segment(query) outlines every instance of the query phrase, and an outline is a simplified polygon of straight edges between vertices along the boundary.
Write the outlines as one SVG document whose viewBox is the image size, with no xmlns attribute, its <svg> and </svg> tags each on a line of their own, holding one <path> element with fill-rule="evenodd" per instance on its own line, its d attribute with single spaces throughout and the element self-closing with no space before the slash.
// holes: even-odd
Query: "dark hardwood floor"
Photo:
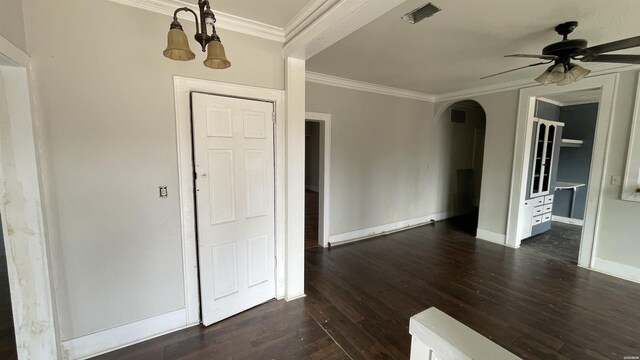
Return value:
<svg viewBox="0 0 640 360">
<path fill-rule="evenodd" d="M 525 248 L 529 248 L 547 256 L 573 264 L 577 264 L 578 262 L 582 230 L 582 226 L 566 224 L 558 222 L 552 222 L 551 229 L 544 233 L 522 241 L 521 247 Z"/>
<path fill-rule="evenodd" d="M 7 360 L 17 359 L 15 336 L 12 313 L 7 266 L 4 242 L 1 229 L 0 230 L 0 359 Z"/>
<path fill-rule="evenodd" d="M 305 248 L 309 248 L 318 246 L 318 235 L 319 213 L 319 193 L 307 190 L 305 192 Z"/>
<path fill-rule="evenodd" d="M 408 359 L 410 350 L 409 317 L 433 305 L 524 359 L 619 359 L 640 354 L 640 285 L 591 271 L 548 257 L 529 249 L 513 249 L 478 240 L 454 227 L 453 222 L 442 222 L 374 239 L 328 249 L 317 247 L 306 250 L 306 298 L 290 302 L 274 301 L 247 311 L 208 328 L 195 327 L 164 336 L 104 355 L 102 359 Z"/>
</svg>

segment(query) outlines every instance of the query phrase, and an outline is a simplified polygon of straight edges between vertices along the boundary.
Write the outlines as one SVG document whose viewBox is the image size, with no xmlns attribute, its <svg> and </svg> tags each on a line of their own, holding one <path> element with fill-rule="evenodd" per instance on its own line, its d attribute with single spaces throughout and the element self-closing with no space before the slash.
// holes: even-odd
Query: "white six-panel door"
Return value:
<svg viewBox="0 0 640 360">
<path fill-rule="evenodd" d="M 272 103 L 197 93 L 192 93 L 192 103 L 197 222 L 202 319 L 204 325 L 209 325 L 262 303 L 275 297 L 274 185 L 273 130 L 272 121 L 273 107 Z"/>
</svg>

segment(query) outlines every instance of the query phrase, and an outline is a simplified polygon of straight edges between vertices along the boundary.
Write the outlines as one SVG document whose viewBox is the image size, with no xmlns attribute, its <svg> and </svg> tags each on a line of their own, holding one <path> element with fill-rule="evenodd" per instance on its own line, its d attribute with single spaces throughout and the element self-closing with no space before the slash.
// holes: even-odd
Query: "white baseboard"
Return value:
<svg viewBox="0 0 640 360">
<path fill-rule="evenodd" d="M 595 257 L 593 263 L 592 271 L 593 270 L 609 275 L 621 278 L 627 280 L 635 282 L 640 283 L 640 268 L 635 267 Z"/>
<path fill-rule="evenodd" d="M 567 224 L 583 226 L 584 224 L 584 220 L 571 218 L 564 217 L 560 216 L 552 215 L 552 221 L 554 221 Z"/>
<path fill-rule="evenodd" d="M 305 188 L 307 190 L 315 192 L 319 192 L 319 188 L 318 186 L 306 185 Z"/>
<path fill-rule="evenodd" d="M 447 219 L 453 216 L 453 213 L 449 213 L 445 212 L 401 221 L 368 228 L 329 236 L 329 242 L 332 246 L 342 244 L 358 241 L 386 234 L 409 229 L 410 228 L 420 226 L 428 223 L 432 220 L 439 221 Z"/>
<path fill-rule="evenodd" d="M 482 240 L 488 241 L 494 243 L 502 245 L 505 245 L 506 240 L 506 236 L 503 234 L 501 234 L 486 230 L 478 228 L 476 234 L 476 238 Z"/>
<path fill-rule="evenodd" d="M 121 348 L 156 337 L 194 325 L 196 324 L 187 325 L 187 318 L 186 309 L 182 309 L 125 325 L 91 334 L 63 342 L 62 347 L 67 359 L 85 359 Z"/>
</svg>

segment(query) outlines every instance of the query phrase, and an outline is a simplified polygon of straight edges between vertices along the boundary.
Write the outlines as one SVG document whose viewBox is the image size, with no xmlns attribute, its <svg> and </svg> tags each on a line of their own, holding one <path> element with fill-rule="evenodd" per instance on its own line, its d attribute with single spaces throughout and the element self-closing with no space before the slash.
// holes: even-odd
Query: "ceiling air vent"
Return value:
<svg viewBox="0 0 640 360">
<path fill-rule="evenodd" d="M 412 24 L 415 24 L 427 18 L 442 10 L 440 8 L 431 3 L 427 3 L 427 4 L 420 7 L 402 16 L 402 19 Z"/>
</svg>

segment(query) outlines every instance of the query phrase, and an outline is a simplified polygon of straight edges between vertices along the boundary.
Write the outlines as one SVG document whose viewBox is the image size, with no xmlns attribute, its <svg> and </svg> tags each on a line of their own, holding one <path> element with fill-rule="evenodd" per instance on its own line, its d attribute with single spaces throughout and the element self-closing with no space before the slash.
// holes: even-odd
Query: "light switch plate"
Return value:
<svg viewBox="0 0 640 360">
<path fill-rule="evenodd" d="M 621 185 L 621 176 L 615 176 L 615 175 L 611 177 L 611 184 L 614 185 Z"/>
<path fill-rule="evenodd" d="M 168 196 L 167 186 L 159 186 L 159 197 L 162 198 L 167 198 Z"/>
</svg>

